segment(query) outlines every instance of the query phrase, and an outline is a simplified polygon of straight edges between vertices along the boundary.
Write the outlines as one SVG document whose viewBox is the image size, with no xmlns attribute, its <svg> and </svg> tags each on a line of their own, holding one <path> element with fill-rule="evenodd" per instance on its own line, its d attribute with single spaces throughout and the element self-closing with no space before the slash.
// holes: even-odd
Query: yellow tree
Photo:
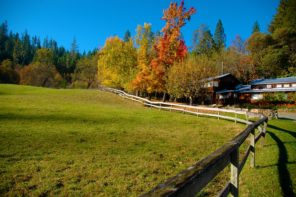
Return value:
<svg viewBox="0 0 296 197">
<path fill-rule="evenodd" d="M 107 39 L 105 45 L 99 53 L 98 66 L 98 79 L 101 84 L 107 86 L 112 87 L 129 90 L 131 89 L 131 82 L 134 78 L 136 73 L 136 69 L 137 55 L 136 50 L 133 45 L 133 41 L 131 39 L 127 42 L 125 42 L 116 36 Z"/>
<path fill-rule="evenodd" d="M 138 72 L 135 79 L 133 81 L 132 86 L 133 84 L 133 89 L 138 91 L 151 93 L 152 89 L 151 84 L 151 68 L 150 64 L 152 57 L 152 56 L 153 34 L 151 30 L 151 24 L 144 23 L 144 26 L 139 25 L 137 28 L 136 43 L 138 45 L 137 54 L 137 64 Z"/>
</svg>

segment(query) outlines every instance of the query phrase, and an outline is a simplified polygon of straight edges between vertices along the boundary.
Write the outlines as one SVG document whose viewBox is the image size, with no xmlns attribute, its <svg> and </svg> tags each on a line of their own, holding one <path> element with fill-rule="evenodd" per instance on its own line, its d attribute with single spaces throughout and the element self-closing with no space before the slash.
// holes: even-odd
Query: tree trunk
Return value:
<svg viewBox="0 0 296 197">
<path fill-rule="evenodd" d="M 162 101 L 165 102 L 166 100 L 166 92 L 164 92 Z"/>
<path fill-rule="evenodd" d="M 189 97 L 190 105 L 191 107 L 193 103 L 193 100 L 191 96 Z"/>
<path fill-rule="evenodd" d="M 148 100 L 151 100 L 151 93 L 148 93 Z"/>
</svg>

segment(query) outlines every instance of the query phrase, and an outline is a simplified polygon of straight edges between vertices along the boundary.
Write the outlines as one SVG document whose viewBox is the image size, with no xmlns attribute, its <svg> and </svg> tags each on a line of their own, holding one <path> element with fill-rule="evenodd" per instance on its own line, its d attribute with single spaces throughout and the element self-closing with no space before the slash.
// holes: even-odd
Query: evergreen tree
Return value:
<svg viewBox="0 0 296 197">
<path fill-rule="evenodd" d="M 22 44 L 22 48 L 21 46 L 22 51 L 21 53 L 22 59 L 21 64 L 23 65 L 27 65 L 32 61 L 33 57 L 33 56 L 31 48 L 31 44 L 30 37 L 27 32 L 27 31 L 23 34 L 21 42 Z"/>
<path fill-rule="evenodd" d="M 281 28 L 288 28 L 288 29 L 296 31 L 296 1 L 294 0 L 281 0 L 280 3 L 279 8 L 278 6 L 277 12 L 272 21 L 269 27 L 269 30 L 272 34 L 276 29 Z"/>
<path fill-rule="evenodd" d="M 252 33 L 252 34 L 258 32 L 260 32 L 260 27 L 258 21 L 256 21 L 253 26 Z"/>
<path fill-rule="evenodd" d="M 225 47 L 226 36 L 224 30 L 223 25 L 221 20 L 219 19 L 217 23 L 214 35 L 214 40 L 217 50 L 219 51 Z"/>
<path fill-rule="evenodd" d="M 208 56 L 211 56 L 215 49 L 215 42 L 212 35 L 210 31 L 206 25 L 201 25 L 200 28 L 195 31 L 194 38 L 194 48 L 193 53 L 196 54 L 204 54 Z"/>
<path fill-rule="evenodd" d="M 22 46 L 20 38 L 19 40 L 19 36 L 20 35 L 16 34 L 14 40 L 13 58 L 13 62 L 16 64 L 21 64 L 22 60 Z"/>
<path fill-rule="evenodd" d="M 128 30 L 125 32 L 124 39 L 123 38 L 124 42 L 128 42 L 131 38 L 131 34 L 129 30 Z"/>
</svg>

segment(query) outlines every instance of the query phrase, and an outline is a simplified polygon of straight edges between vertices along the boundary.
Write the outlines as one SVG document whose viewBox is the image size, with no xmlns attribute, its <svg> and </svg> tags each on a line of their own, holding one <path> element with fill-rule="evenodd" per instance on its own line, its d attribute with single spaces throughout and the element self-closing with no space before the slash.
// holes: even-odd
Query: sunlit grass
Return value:
<svg viewBox="0 0 296 197">
<path fill-rule="evenodd" d="M 279 120 L 275 120 L 269 121 L 269 126 L 267 130 L 267 134 L 265 139 L 256 145 L 256 168 L 250 168 L 248 164 L 245 167 L 241 175 L 241 195 L 244 196 L 292 196 L 296 194 L 296 122 L 292 120 L 281 119 Z"/>
<path fill-rule="evenodd" d="M 90 196 L 94 195 L 103 196 L 136 196 L 148 190 L 184 169 L 210 153 L 232 138 L 236 134 L 240 132 L 245 126 L 213 118 L 205 118 L 145 108 L 142 105 L 125 100 L 113 94 L 94 90 L 60 90 L 31 87 L 26 86 L 0 85 L 0 195 L 59 195 L 64 196 L 83 195 Z"/>
</svg>

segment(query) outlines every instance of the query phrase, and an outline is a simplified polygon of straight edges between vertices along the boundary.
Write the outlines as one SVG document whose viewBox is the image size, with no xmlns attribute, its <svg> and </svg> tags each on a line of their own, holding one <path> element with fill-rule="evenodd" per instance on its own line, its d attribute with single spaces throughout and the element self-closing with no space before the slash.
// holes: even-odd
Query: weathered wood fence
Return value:
<svg viewBox="0 0 296 197">
<path fill-rule="evenodd" d="M 128 94 L 123 91 L 110 88 L 104 88 L 104 90 L 115 93 L 122 97 L 138 102 L 142 103 L 146 106 L 154 107 L 159 109 L 172 110 L 199 116 L 206 116 L 215 117 L 241 123 L 247 124 L 247 127 L 242 132 L 220 148 L 187 169 L 179 173 L 165 182 L 157 186 L 150 191 L 142 195 L 142 197 L 155 196 L 194 196 L 199 192 L 222 171 L 230 164 L 230 177 L 229 181 L 218 195 L 219 196 L 226 196 L 230 194 L 233 196 L 239 196 L 239 176 L 248 158 L 250 157 L 250 163 L 251 167 L 255 167 L 255 145 L 261 137 L 265 137 L 268 119 L 267 117 L 259 114 L 251 114 L 246 111 L 231 110 L 225 109 L 201 107 L 175 104 L 173 103 L 153 102 L 143 98 Z M 249 145 L 241 160 L 239 157 L 239 149 L 249 136 L 250 141 Z M 248 121 L 249 115 L 256 116 L 260 119 L 255 122 Z M 239 115 L 246 118 L 245 120 L 237 116 Z"/>
</svg>

